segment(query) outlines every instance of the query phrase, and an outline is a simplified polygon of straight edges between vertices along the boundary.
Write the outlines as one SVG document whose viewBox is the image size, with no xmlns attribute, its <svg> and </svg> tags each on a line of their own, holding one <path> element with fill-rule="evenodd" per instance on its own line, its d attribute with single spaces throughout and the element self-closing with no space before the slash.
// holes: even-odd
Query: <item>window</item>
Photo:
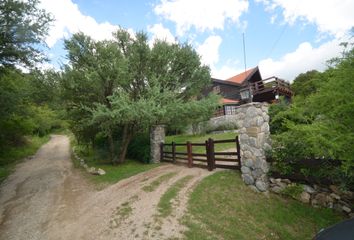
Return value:
<svg viewBox="0 0 354 240">
<path fill-rule="evenodd" d="M 241 95 L 241 99 L 243 100 L 251 98 L 250 97 L 250 93 L 249 89 L 243 89 L 243 91 L 242 89 L 240 93 Z"/>
<path fill-rule="evenodd" d="M 235 115 L 236 113 L 236 106 L 225 106 L 225 115 Z"/>
</svg>

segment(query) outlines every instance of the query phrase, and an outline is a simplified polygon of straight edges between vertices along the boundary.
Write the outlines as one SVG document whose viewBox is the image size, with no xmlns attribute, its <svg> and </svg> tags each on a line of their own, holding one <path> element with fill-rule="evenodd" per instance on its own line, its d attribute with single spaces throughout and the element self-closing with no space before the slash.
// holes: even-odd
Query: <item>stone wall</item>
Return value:
<svg viewBox="0 0 354 240">
<path fill-rule="evenodd" d="M 255 190 L 263 192 L 268 190 L 269 186 L 269 181 L 267 175 L 269 168 L 269 164 L 266 160 L 266 151 L 271 148 L 270 143 L 269 118 L 268 111 L 268 103 L 250 103 L 240 106 L 237 110 L 236 119 L 239 130 L 239 136 L 241 152 L 241 166 L 242 178 L 245 183 L 252 186 Z"/>
<path fill-rule="evenodd" d="M 201 123 L 194 127 L 190 126 L 188 132 L 190 134 L 197 134 L 205 132 L 206 129 L 215 129 L 222 126 L 234 126 L 239 135 L 241 152 L 241 168 L 243 181 L 248 185 L 251 185 L 256 191 L 267 191 L 269 187 L 269 181 L 268 183 L 267 173 L 269 169 L 269 163 L 266 162 L 265 151 L 271 148 L 270 141 L 268 106 L 268 103 L 249 103 L 237 107 L 234 115 L 226 115 L 213 118 L 206 122 Z"/>
<path fill-rule="evenodd" d="M 165 126 L 163 125 L 154 125 L 156 126 L 152 126 L 150 132 L 150 149 L 151 147 L 150 154 L 150 162 L 155 163 L 156 163 L 160 162 L 160 158 L 161 154 L 160 149 L 160 144 L 164 142 L 165 136 Z"/>
<path fill-rule="evenodd" d="M 270 178 L 270 191 L 279 194 L 284 194 L 289 196 L 304 203 L 310 204 L 314 207 L 322 207 L 331 208 L 337 211 L 348 215 L 348 217 L 354 217 L 353 207 L 354 197 L 354 192 L 348 191 L 342 189 L 338 186 L 333 185 L 325 186 L 320 186 L 316 184 L 309 185 L 292 182 L 288 179 Z M 296 191 L 293 189 L 297 189 Z"/>
</svg>

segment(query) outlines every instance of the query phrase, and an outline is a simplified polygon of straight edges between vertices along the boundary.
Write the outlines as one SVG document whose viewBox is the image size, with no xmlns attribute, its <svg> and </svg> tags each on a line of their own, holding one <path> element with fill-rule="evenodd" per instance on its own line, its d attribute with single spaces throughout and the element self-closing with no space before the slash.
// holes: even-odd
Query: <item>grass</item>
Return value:
<svg viewBox="0 0 354 240">
<path fill-rule="evenodd" d="M 171 186 L 162 196 L 157 206 L 159 212 L 159 216 L 164 217 L 166 217 L 170 215 L 172 211 L 172 200 L 176 198 L 179 192 L 193 177 L 194 176 L 189 175 L 180 179 Z"/>
<path fill-rule="evenodd" d="M 129 217 L 132 213 L 133 212 L 132 203 L 138 200 L 138 196 L 133 196 L 133 197 L 129 199 L 129 201 L 122 203 L 121 206 L 117 207 L 113 214 L 112 214 L 110 222 L 111 226 L 111 228 L 115 228 L 119 226 L 123 221 Z"/>
<path fill-rule="evenodd" d="M 26 157 L 30 156 L 35 154 L 40 147 L 49 140 L 50 137 L 51 136 L 47 135 L 42 137 L 36 136 L 30 136 L 26 137 L 26 143 L 23 145 L 6 149 L 4 151 L 4 155 L 3 153 L 0 157 L 0 183 L 9 175 L 11 174 L 13 170 L 17 163 L 18 163 Z"/>
<path fill-rule="evenodd" d="M 272 194 L 266 195 L 254 192 L 242 182 L 239 173 L 232 171 L 221 171 L 209 176 L 202 180 L 191 195 L 188 205 L 188 212 L 183 221 L 189 230 L 185 232 L 186 239 L 245 239 L 249 240 L 256 239 L 285 239 L 289 240 L 306 239 L 311 239 L 320 229 L 329 226 L 339 221 L 343 218 L 329 209 L 315 209 L 310 206 L 291 199 L 287 199 L 280 196 Z"/>
<path fill-rule="evenodd" d="M 113 165 L 108 158 L 98 151 L 91 148 L 87 148 L 81 145 L 77 145 L 73 136 L 70 136 L 72 146 L 75 146 L 75 150 L 78 155 L 83 158 L 89 167 L 101 168 L 107 173 L 101 176 L 93 175 L 84 173 L 91 181 L 98 185 L 113 184 L 121 180 L 151 169 L 162 165 L 160 164 L 149 164 L 130 159 L 128 159 L 123 163 L 117 165 Z M 79 161 L 73 157 L 74 167 L 80 167 Z"/>
<path fill-rule="evenodd" d="M 95 183 L 98 184 L 113 184 L 123 179 L 128 178 L 135 175 L 148 170 L 152 169 L 161 165 L 162 164 L 146 164 L 135 160 L 127 159 L 124 163 L 117 165 L 113 165 L 108 162 L 94 162 L 92 161 L 88 162 L 89 167 L 101 168 L 107 173 L 101 176 L 93 175 L 87 173 L 87 177 Z M 86 160 L 85 156 L 82 157 Z M 77 164 L 74 165 L 77 166 Z"/>
<path fill-rule="evenodd" d="M 150 184 L 143 187 L 142 190 L 146 192 L 152 192 L 163 182 L 168 180 L 177 174 L 177 172 L 171 172 L 160 176 L 155 180 L 150 183 Z"/>
<path fill-rule="evenodd" d="M 232 132 L 228 132 L 226 133 L 213 134 L 195 135 L 181 135 L 167 136 L 165 139 L 165 143 L 170 143 L 173 141 L 176 143 L 185 143 L 189 141 L 193 143 L 206 143 L 204 142 L 210 138 L 211 138 L 215 140 L 230 139 L 234 139 L 235 138 L 237 134 Z M 225 143 L 223 144 L 215 144 L 215 150 L 217 151 L 221 151 L 236 147 L 235 143 Z M 193 152 L 198 153 L 205 153 L 205 147 L 194 146 L 193 148 Z M 187 151 L 186 147 L 182 146 L 176 146 L 176 151 L 181 152 L 187 152 Z"/>
</svg>

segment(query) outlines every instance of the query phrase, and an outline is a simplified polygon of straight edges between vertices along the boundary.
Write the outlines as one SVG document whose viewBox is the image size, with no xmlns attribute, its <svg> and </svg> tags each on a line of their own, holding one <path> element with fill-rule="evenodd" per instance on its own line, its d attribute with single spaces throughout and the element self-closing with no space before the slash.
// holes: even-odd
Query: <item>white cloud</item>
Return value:
<svg viewBox="0 0 354 240">
<path fill-rule="evenodd" d="M 310 1 L 306 0 L 298 0 L 294 1 L 284 0 L 257 0 L 266 6 L 266 10 L 272 12 L 281 7 L 284 19 L 287 23 L 292 24 L 298 20 L 302 21 L 306 23 L 311 23 L 316 25 L 320 33 L 328 33 L 337 37 L 341 37 L 354 26 L 354 16 L 353 12 L 354 6 L 354 1 L 350 0 L 344 0 L 340 1 L 334 0 L 314 0 Z"/>
<path fill-rule="evenodd" d="M 208 65 L 212 68 L 219 60 L 219 47 L 222 41 L 221 37 L 216 35 L 212 35 L 207 38 L 201 45 L 197 46 L 196 50 L 201 56 L 202 63 Z"/>
<path fill-rule="evenodd" d="M 152 37 L 150 43 L 151 46 L 153 42 L 158 39 L 163 40 L 165 40 L 170 43 L 174 43 L 176 42 L 175 38 L 172 34 L 169 29 L 164 27 L 160 22 L 159 24 L 155 24 L 152 26 L 148 26 L 147 28 L 150 33 L 152 33 Z"/>
<path fill-rule="evenodd" d="M 230 21 L 235 23 L 239 23 L 239 19 L 242 14 L 248 10 L 248 1 L 244 0 L 192 0 L 194 1 L 186 0 L 162 0 L 159 4 L 155 6 L 154 11 L 156 14 L 176 23 L 177 33 L 180 36 L 193 27 L 198 31 L 203 32 L 206 30 L 223 29 L 226 21 Z"/>
<path fill-rule="evenodd" d="M 74 33 L 81 31 L 97 40 L 109 39 L 112 38 L 112 32 L 118 29 L 118 26 L 113 25 L 108 22 L 99 23 L 93 18 L 89 16 L 82 14 L 79 9 L 77 4 L 75 4 L 70 0 L 62 0 L 58 1 L 48 0 L 42 0 L 40 6 L 42 8 L 51 13 L 55 19 L 52 27 L 50 28 L 48 38 L 47 36 L 46 42 L 50 48 L 60 39 L 64 37 L 67 37 Z"/>
<path fill-rule="evenodd" d="M 307 42 L 301 43 L 295 51 L 284 55 L 280 60 L 275 60 L 270 58 L 259 61 L 259 66 L 263 79 L 274 75 L 291 81 L 299 74 L 305 72 L 309 70 L 315 69 L 321 71 L 326 69 L 326 60 L 334 57 L 339 55 L 342 49 L 339 45 L 340 41 L 338 40 L 334 40 L 323 44 L 317 48 L 314 48 L 311 44 Z"/>
<path fill-rule="evenodd" d="M 244 71 L 244 69 L 236 68 L 238 67 L 233 67 L 229 65 L 225 65 L 220 68 L 214 67 L 211 69 L 211 73 L 212 77 L 223 80 L 225 80 L 240 73 Z"/>
</svg>

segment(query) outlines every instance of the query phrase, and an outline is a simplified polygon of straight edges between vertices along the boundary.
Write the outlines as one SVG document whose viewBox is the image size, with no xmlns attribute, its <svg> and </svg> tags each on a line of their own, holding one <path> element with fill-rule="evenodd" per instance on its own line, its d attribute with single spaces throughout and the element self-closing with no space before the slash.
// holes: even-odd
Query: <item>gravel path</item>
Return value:
<svg viewBox="0 0 354 240">
<path fill-rule="evenodd" d="M 53 135 L 50 141 L 41 148 L 34 157 L 18 165 L 15 172 L 0 186 L 0 239 L 12 240 L 23 239 L 29 240 L 34 239 L 86 239 L 170 239 L 180 238 L 184 229 L 179 220 L 184 215 L 189 193 L 201 179 L 210 174 L 207 170 L 196 168 L 189 168 L 169 164 L 158 167 L 151 170 L 123 180 L 100 191 L 95 190 L 81 175 L 79 171 L 73 168 L 70 158 L 70 149 L 68 137 L 59 135 Z M 189 175 L 194 176 L 181 190 L 177 197 L 173 202 L 173 213 L 165 218 L 158 216 L 157 205 L 162 195 L 178 180 Z M 163 182 L 153 192 L 145 192 L 142 188 L 161 176 L 171 172 L 176 173 L 173 177 Z"/>
</svg>

